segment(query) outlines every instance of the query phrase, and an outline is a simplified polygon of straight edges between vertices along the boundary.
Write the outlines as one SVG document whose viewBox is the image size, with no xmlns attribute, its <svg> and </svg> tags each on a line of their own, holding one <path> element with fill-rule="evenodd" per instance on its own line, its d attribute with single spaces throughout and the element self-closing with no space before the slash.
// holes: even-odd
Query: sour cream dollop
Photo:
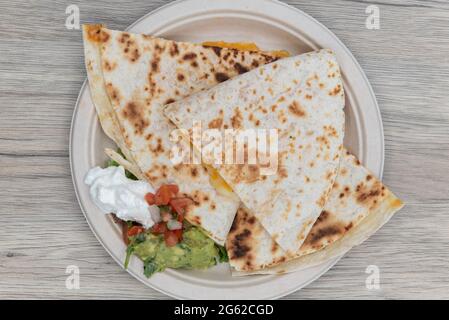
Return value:
<svg viewBox="0 0 449 320">
<path fill-rule="evenodd" d="M 127 221 L 135 221 L 141 224 L 146 228 L 149 228 L 160 221 L 160 216 L 158 206 L 149 206 L 144 197 L 149 192 L 154 193 L 154 189 L 147 182 L 128 179 L 125 174 L 125 170 L 123 166 L 114 167 L 112 166 L 104 169 L 99 167 L 95 167 L 89 170 L 84 181 L 90 188 L 90 195 L 95 204 L 105 213 L 114 213 L 120 219 Z"/>
</svg>

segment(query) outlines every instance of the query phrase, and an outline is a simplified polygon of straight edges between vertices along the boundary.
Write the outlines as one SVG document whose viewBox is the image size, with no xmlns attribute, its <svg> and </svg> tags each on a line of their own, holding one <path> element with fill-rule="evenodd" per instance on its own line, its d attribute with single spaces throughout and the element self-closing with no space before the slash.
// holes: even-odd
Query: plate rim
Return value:
<svg viewBox="0 0 449 320">
<path fill-rule="evenodd" d="M 385 145 L 383 124 L 379 106 L 375 94 L 369 81 L 364 71 L 351 52 L 339 38 L 323 24 L 305 12 L 297 8 L 276 0 L 263 0 L 266 2 L 284 6 L 288 10 L 292 10 L 296 13 L 305 17 L 328 33 L 345 52 L 352 62 L 363 79 L 364 83 L 367 87 L 370 94 L 370 99 L 374 104 L 379 127 L 379 138 L 381 153 L 379 167 L 377 173 L 380 179 L 382 178 L 385 156 Z M 122 262 L 103 242 L 89 218 L 80 197 L 77 183 L 73 159 L 74 131 L 75 123 L 81 100 L 86 90 L 89 90 L 86 78 L 81 87 L 77 98 L 72 116 L 69 141 L 69 148 L 70 170 L 75 193 L 80 208 L 89 226 L 96 238 L 112 258 L 121 266 L 123 266 Z M 326 266 L 319 273 L 299 285 L 281 293 L 267 297 L 267 299 L 274 299 L 282 297 L 298 290 L 308 285 L 323 275 L 341 259 L 342 256 L 332 259 L 322 264 Z M 198 3 L 202 0 L 177 0 L 161 6 L 149 12 L 138 19 L 124 30 L 128 31 L 151 16 L 170 7 L 176 6 L 182 3 Z M 187 297 L 168 291 L 142 279 L 130 269 L 125 270 L 139 281 L 164 294 L 177 299 L 186 299 Z M 239 5 L 246 2 L 250 2 L 253 0 L 241 0 Z"/>
</svg>

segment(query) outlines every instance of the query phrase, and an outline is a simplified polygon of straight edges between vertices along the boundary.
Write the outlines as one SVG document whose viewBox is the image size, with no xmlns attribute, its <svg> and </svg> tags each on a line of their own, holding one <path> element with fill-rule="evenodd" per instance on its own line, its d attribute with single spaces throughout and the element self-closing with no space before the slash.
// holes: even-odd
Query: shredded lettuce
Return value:
<svg viewBox="0 0 449 320">
<path fill-rule="evenodd" d="M 140 243 L 144 242 L 146 239 L 145 233 L 139 233 L 139 234 L 135 236 L 130 238 L 130 242 L 128 245 L 126 252 L 126 256 L 124 264 L 125 269 L 127 269 L 130 261 L 130 259 L 135 250 L 135 246 Z M 128 220 L 128 226 L 130 222 Z"/>
<path fill-rule="evenodd" d="M 228 262 L 229 260 L 229 259 L 226 248 L 217 244 L 214 245 L 217 247 L 219 256 L 219 261 L 217 262 L 221 263 Z"/>
<path fill-rule="evenodd" d="M 108 159 L 106 163 L 106 167 L 114 166 L 116 167 L 121 165 L 116 161 L 112 159 Z M 134 180 L 138 180 L 138 178 L 133 174 L 129 171 L 125 169 L 125 174 L 128 179 Z M 121 155 L 125 160 L 126 158 L 119 147 L 117 150 L 117 153 Z"/>
<path fill-rule="evenodd" d="M 110 166 L 118 167 L 119 165 L 119 163 L 112 159 L 108 159 L 110 160 L 107 160 L 106 165 L 106 167 L 112 167 Z"/>
</svg>

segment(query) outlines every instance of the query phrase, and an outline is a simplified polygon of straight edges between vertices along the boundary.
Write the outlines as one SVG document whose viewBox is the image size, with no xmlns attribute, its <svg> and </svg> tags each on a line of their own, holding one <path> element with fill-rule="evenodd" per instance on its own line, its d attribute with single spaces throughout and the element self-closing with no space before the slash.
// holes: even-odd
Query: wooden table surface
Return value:
<svg viewBox="0 0 449 320">
<path fill-rule="evenodd" d="M 310 0 L 306 1 L 287 1 L 322 22 L 348 46 L 363 67 L 377 96 L 384 123 L 386 148 L 384 182 L 406 202 L 406 207 L 375 235 L 341 259 L 331 270 L 307 287 L 286 297 L 287 299 L 348 298 L 402 299 L 407 298 L 449 298 L 449 99 L 449 2 L 445 0 L 413 1 Z M 89 228 L 78 205 L 73 188 L 69 165 L 69 135 L 71 119 L 78 93 L 86 75 L 83 63 L 81 31 L 65 29 L 66 8 L 72 1 L 36 0 L 32 1 L 0 0 L 0 225 L 0 298 L 122 298 L 159 299 L 167 296 L 141 284 L 117 265 L 99 243 Z M 167 2 L 159 0 L 115 1 L 79 1 L 72 2 L 80 7 L 81 22 L 105 22 L 112 28 L 123 29 L 143 15 Z M 380 30 L 365 29 L 366 7 L 375 3 L 380 9 Z M 80 269 L 80 290 L 68 290 L 65 285 L 67 265 L 77 265 Z M 366 286 L 366 267 L 374 264 L 380 269 L 380 290 L 369 290 Z"/>
</svg>

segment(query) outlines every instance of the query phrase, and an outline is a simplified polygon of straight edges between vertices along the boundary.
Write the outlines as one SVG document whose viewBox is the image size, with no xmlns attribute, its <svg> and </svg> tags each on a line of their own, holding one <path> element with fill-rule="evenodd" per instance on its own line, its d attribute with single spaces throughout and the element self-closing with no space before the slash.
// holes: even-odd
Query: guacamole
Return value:
<svg viewBox="0 0 449 320">
<path fill-rule="evenodd" d="M 217 245 L 198 228 L 193 226 L 189 226 L 184 230 L 182 242 L 170 247 L 166 245 L 163 236 L 150 233 L 142 233 L 132 238 L 128 248 L 128 254 L 134 254 L 144 261 L 144 274 L 148 277 L 157 272 L 163 271 L 166 268 L 203 269 L 211 267 L 222 261 L 226 261 L 226 254 L 225 249 Z"/>
</svg>

